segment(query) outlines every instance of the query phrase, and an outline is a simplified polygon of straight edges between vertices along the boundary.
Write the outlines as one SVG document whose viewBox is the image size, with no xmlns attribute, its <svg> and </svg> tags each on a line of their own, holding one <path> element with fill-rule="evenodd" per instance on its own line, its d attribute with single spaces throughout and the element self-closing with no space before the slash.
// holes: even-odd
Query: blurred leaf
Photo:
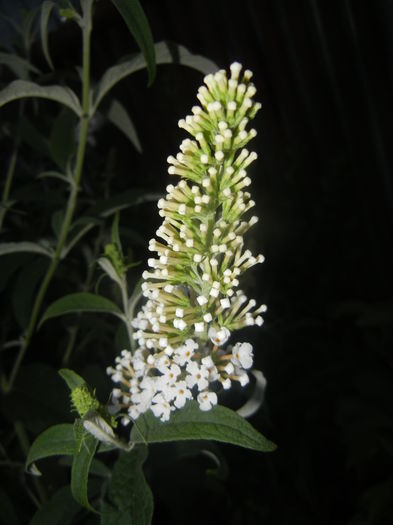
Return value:
<svg viewBox="0 0 393 525">
<path fill-rule="evenodd" d="M 70 409 L 69 396 L 63 382 L 54 368 L 46 364 L 38 362 L 22 366 L 13 389 L 8 395 L 1 400 L 1 404 L 2 414 L 10 421 L 20 420 L 30 432 L 36 435 L 52 425 L 62 421 L 70 421 Z M 43 351 L 53 351 L 53 348 L 44 348 Z"/>
<path fill-rule="evenodd" d="M 61 209 L 54 212 L 51 217 L 51 224 L 52 230 L 54 234 L 57 239 L 59 238 L 63 221 L 64 217 L 64 211 L 65 210 Z"/>
<path fill-rule="evenodd" d="M 68 235 L 67 244 L 63 249 L 61 254 L 61 258 L 65 258 L 75 245 L 93 228 L 102 224 L 100 220 L 95 218 L 85 216 L 87 217 L 82 217 L 73 223 L 71 227 Z"/>
<path fill-rule="evenodd" d="M 39 7 L 35 7 L 28 10 L 22 11 L 22 26 L 21 26 L 25 49 L 30 49 L 35 38 L 35 35 L 37 31 L 36 20 L 39 11 Z"/>
<path fill-rule="evenodd" d="M 45 0 L 41 7 L 40 26 L 41 40 L 42 48 L 44 56 L 49 66 L 53 72 L 54 68 L 50 55 L 48 41 L 48 25 L 51 13 L 53 9 L 56 5 L 53 1 L 49 0 Z"/>
<path fill-rule="evenodd" d="M 64 369 L 60 369 L 58 373 L 59 373 L 60 377 L 64 380 L 71 391 L 75 389 L 76 388 L 86 385 L 86 381 L 80 376 L 77 373 L 70 369 L 62 368 Z"/>
<path fill-rule="evenodd" d="M 359 326 L 389 326 L 393 325 L 393 302 L 380 302 L 371 304 L 366 306 L 363 311 L 359 316 L 356 323 Z"/>
<path fill-rule="evenodd" d="M 151 491 L 144 476 L 142 468 L 147 456 L 147 447 L 143 446 L 139 446 L 128 453 L 121 453 L 118 460 L 114 466 L 111 480 L 108 491 L 108 502 L 104 501 L 102 507 L 102 514 L 101 525 L 117 525 L 134 523 L 140 525 L 150 525 L 153 513 L 153 499 Z"/>
<path fill-rule="evenodd" d="M 136 283 L 133 291 L 130 297 L 129 296 L 128 307 L 128 314 L 131 319 L 134 318 L 135 314 L 135 308 L 142 296 L 142 288 L 143 278 L 140 278 L 137 283 Z"/>
<path fill-rule="evenodd" d="M 135 127 L 123 105 L 117 100 L 113 99 L 109 108 L 106 114 L 108 120 L 118 128 L 130 141 L 138 152 L 142 154 L 142 147 L 139 140 Z"/>
<path fill-rule="evenodd" d="M 75 501 L 73 497 L 69 486 L 65 486 L 56 492 L 49 501 L 46 502 L 35 514 L 29 524 L 30 525 L 67 525 L 71 524 L 73 519 L 80 510 L 80 506 Z"/>
<path fill-rule="evenodd" d="M 270 452 L 276 450 L 276 445 L 268 440 L 251 426 L 247 421 L 230 409 L 219 405 L 214 406 L 210 411 L 204 412 L 200 410 L 199 405 L 196 401 L 189 401 L 182 410 L 175 411 L 171 416 L 170 421 L 163 423 L 150 411 L 138 418 L 131 431 L 131 441 L 138 443 L 154 443 L 184 440 L 206 439 L 224 442 L 260 451 Z"/>
<path fill-rule="evenodd" d="M 17 516 L 13 502 L 10 498 L 2 488 L 0 488 L 0 510 L 1 508 L 0 517 L 0 525 L 18 525 L 19 521 L 18 522 Z"/>
<path fill-rule="evenodd" d="M 162 197 L 162 194 L 154 193 L 149 193 L 145 190 L 137 189 L 132 189 L 119 195 L 114 196 L 110 198 L 97 201 L 95 205 L 86 212 L 86 215 L 92 216 L 96 216 L 104 218 L 108 217 L 119 211 L 142 203 L 158 201 L 158 199 Z"/>
<path fill-rule="evenodd" d="M 255 369 L 251 371 L 256 380 L 255 384 L 254 391 L 250 399 L 240 408 L 236 412 L 242 417 L 246 418 L 250 417 L 258 411 L 262 404 L 264 399 L 264 394 L 267 382 L 266 379 L 261 371 Z"/>
<path fill-rule="evenodd" d="M 23 98 L 34 97 L 42 98 L 55 101 L 69 108 L 79 116 L 83 113 L 78 99 L 74 92 L 70 88 L 54 85 L 56 86 L 41 86 L 32 82 L 21 80 L 15 80 L 0 92 L 0 107 L 12 101 Z"/>
<path fill-rule="evenodd" d="M 0 243 L 0 256 L 4 255 L 11 254 L 18 252 L 25 252 L 36 253 L 47 256 L 52 258 L 52 252 L 48 249 L 37 243 L 30 242 L 26 242 L 6 243 Z"/>
<path fill-rule="evenodd" d="M 155 49 L 151 30 L 147 19 L 139 0 L 111 0 L 121 15 L 131 33 L 135 39 L 142 53 L 147 64 L 149 80 L 149 87 L 153 82 L 155 77 L 156 71 Z"/>
<path fill-rule="evenodd" d="M 13 274 L 18 270 L 20 266 L 28 263 L 34 256 L 24 253 L 14 253 L 4 257 L 0 258 L 0 292 L 4 291 L 11 279 Z"/>
<path fill-rule="evenodd" d="M 176 63 L 193 68 L 205 74 L 215 72 L 218 68 L 215 63 L 199 55 L 194 55 L 188 51 L 185 47 L 165 42 L 160 42 L 154 46 L 156 55 L 156 64 Z M 95 95 L 92 112 L 94 113 L 98 107 L 101 101 L 114 85 L 129 75 L 146 67 L 146 61 L 141 53 L 133 57 L 109 68 L 104 74 L 98 84 Z"/>
<path fill-rule="evenodd" d="M 88 476 L 92 460 L 94 456 L 98 443 L 97 439 L 87 433 L 84 437 L 82 445 L 79 451 L 77 449 L 74 454 L 71 475 L 71 491 L 73 496 L 78 503 L 84 507 L 94 512 L 96 512 L 90 504 L 88 500 L 87 488 Z"/>
<path fill-rule="evenodd" d="M 98 263 L 102 270 L 114 281 L 118 284 L 120 288 L 121 288 L 123 284 L 121 279 L 116 271 L 114 267 L 109 259 L 105 257 L 102 257 L 98 259 Z"/>
<path fill-rule="evenodd" d="M 27 327 L 30 317 L 35 294 L 38 284 L 47 270 L 47 264 L 43 263 L 42 258 L 35 258 L 21 269 L 16 280 L 11 298 L 13 310 L 15 317 L 22 331 Z"/>
<path fill-rule="evenodd" d="M 63 172 L 66 172 L 67 165 L 73 154 L 75 149 L 75 131 L 77 120 L 76 115 L 66 109 L 61 111 L 55 120 L 51 131 L 49 147 L 51 156 Z"/>
<path fill-rule="evenodd" d="M 0 52 L 0 65 L 5 65 L 9 67 L 19 79 L 24 79 L 28 78 L 29 71 L 37 74 L 41 73 L 33 64 L 15 54 Z"/>
<path fill-rule="evenodd" d="M 70 183 L 70 181 L 67 177 L 67 176 L 61 173 L 54 171 L 45 171 L 47 172 L 43 172 L 38 175 L 37 174 L 37 179 L 48 178 L 55 178 L 61 180 L 65 182 Z"/>
<path fill-rule="evenodd" d="M 49 156 L 48 143 L 46 138 L 41 134 L 33 123 L 26 117 L 22 115 L 18 120 L 17 132 L 20 138 L 34 150 L 41 154 L 45 156 Z"/>
<path fill-rule="evenodd" d="M 119 253 L 123 256 L 123 252 L 119 233 L 119 222 L 120 216 L 119 212 L 116 212 L 115 216 L 112 223 L 111 232 L 111 238 L 112 242 L 116 247 Z"/>
<path fill-rule="evenodd" d="M 50 305 L 42 317 L 39 323 L 39 327 L 46 321 L 49 319 L 71 313 L 86 312 L 110 313 L 119 317 L 122 314 L 120 309 L 111 301 L 102 296 L 86 292 L 80 292 L 67 295 L 61 298 Z"/>
<path fill-rule="evenodd" d="M 34 463 L 40 459 L 58 455 L 73 455 L 75 451 L 75 438 L 72 424 L 59 424 L 49 428 L 37 437 L 30 448 L 26 461 L 26 470 L 28 470 L 31 464 Z"/>
</svg>

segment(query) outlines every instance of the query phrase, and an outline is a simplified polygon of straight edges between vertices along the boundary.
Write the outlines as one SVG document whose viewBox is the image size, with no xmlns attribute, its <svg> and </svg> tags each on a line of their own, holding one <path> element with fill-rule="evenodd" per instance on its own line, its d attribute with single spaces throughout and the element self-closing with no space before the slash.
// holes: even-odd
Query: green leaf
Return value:
<svg viewBox="0 0 393 525">
<path fill-rule="evenodd" d="M 115 282 L 119 285 L 120 289 L 123 285 L 122 281 L 121 279 L 117 272 L 112 263 L 109 259 L 105 257 L 101 257 L 97 261 L 102 270 Z"/>
<path fill-rule="evenodd" d="M 116 212 L 112 223 L 111 232 L 111 238 L 112 242 L 116 247 L 121 256 L 123 256 L 123 252 L 119 233 L 119 222 L 120 216 L 119 212 Z"/>
<path fill-rule="evenodd" d="M 276 445 L 268 440 L 256 430 L 244 419 L 235 412 L 225 407 L 218 405 L 206 412 L 200 411 L 197 401 L 189 401 L 184 408 L 173 413 L 169 422 L 164 423 L 154 416 L 151 411 L 138 418 L 131 431 L 131 441 L 138 443 L 155 443 L 172 441 L 204 439 L 224 442 L 260 451 L 270 452 L 276 449 Z"/>
<path fill-rule="evenodd" d="M 47 172 L 43 172 L 38 175 L 37 174 L 37 179 L 48 178 L 55 178 L 63 181 L 68 183 L 69 184 L 70 183 L 70 179 L 65 175 L 61 173 L 54 171 L 45 171 Z"/>
<path fill-rule="evenodd" d="M 0 92 L 0 107 L 12 101 L 23 98 L 34 97 L 42 98 L 55 101 L 67 107 L 79 116 L 83 113 L 78 99 L 74 92 L 69 88 L 56 85 L 52 86 L 41 86 L 32 82 L 21 80 L 15 80 Z"/>
<path fill-rule="evenodd" d="M 61 210 L 57 210 L 52 214 L 51 219 L 51 227 L 54 234 L 57 239 L 59 239 L 63 222 L 65 213 L 64 209 L 59 209 Z"/>
<path fill-rule="evenodd" d="M 95 205 L 88 210 L 87 209 L 86 215 L 96 217 L 106 218 L 121 210 L 144 203 L 157 201 L 164 195 L 156 193 L 149 193 L 145 190 L 137 189 L 133 189 L 110 198 L 97 201 Z"/>
<path fill-rule="evenodd" d="M 0 243 L 0 256 L 4 255 L 11 254 L 18 252 L 24 252 L 37 253 L 52 258 L 52 251 L 37 243 L 30 242 L 26 242 L 6 243 Z"/>
<path fill-rule="evenodd" d="M 29 524 L 30 525 L 68 525 L 73 523 L 73 519 L 80 510 L 80 506 L 75 501 L 72 496 L 71 491 L 69 486 L 65 486 L 56 492 L 49 501 L 46 502 L 35 514 Z"/>
<path fill-rule="evenodd" d="M 28 254 L 22 253 L 14 253 L 0 259 L 0 292 L 4 291 L 10 283 L 13 276 L 21 266 L 28 264 L 32 260 L 34 256 Z"/>
<path fill-rule="evenodd" d="M 195 55 L 189 52 L 185 47 L 165 42 L 160 42 L 154 46 L 156 54 L 156 64 L 163 64 L 176 63 L 190 67 L 205 74 L 211 73 L 217 70 L 218 66 L 213 62 L 199 55 Z M 131 58 L 111 67 L 105 72 L 97 86 L 93 106 L 92 113 L 94 113 L 105 95 L 120 81 L 129 75 L 146 67 L 146 61 L 141 53 Z"/>
<path fill-rule="evenodd" d="M 28 78 L 28 73 L 32 72 L 38 75 L 40 72 L 33 64 L 15 54 L 0 52 L 0 65 L 5 65 L 9 67 L 14 73 L 18 78 L 24 79 Z"/>
<path fill-rule="evenodd" d="M 80 376 L 77 373 L 70 369 L 67 369 L 63 368 L 65 369 L 60 369 L 58 373 L 66 383 L 68 387 L 69 387 L 71 391 L 75 389 L 86 385 L 86 381 Z"/>
<path fill-rule="evenodd" d="M 51 157 L 57 164 L 62 172 L 65 172 L 69 161 L 74 153 L 75 147 L 75 128 L 77 123 L 77 119 L 75 115 L 67 109 L 63 109 L 55 120 L 51 132 L 49 146 Z"/>
<path fill-rule="evenodd" d="M 65 258 L 75 245 L 93 228 L 102 224 L 102 221 L 98 219 L 91 217 L 85 216 L 80 218 L 72 224 L 68 236 L 67 241 L 67 245 L 63 247 L 61 254 L 61 259 Z"/>
<path fill-rule="evenodd" d="M 88 500 L 87 490 L 88 476 L 91 464 L 99 441 L 89 434 L 85 434 L 80 451 L 76 450 L 74 454 L 73 462 L 71 472 L 71 491 L 73 496 L 78 503 L 84 507 L 94 512 L 96 512 L 90 504 Z"/>
<path fill-rule="evenodd" d="M 50 55 L 48 41 L 48 25 L 51 13 L 53 9 L 56 5 L 53 1 L 49 0 L 45 0 L 42 5 L 41 10 L 40 23 L 41 43 L 44 56 L 49 66 L 53 72 L 54 68 Z"/>
<path fill-rule="evenodd" d="M 36 35 L 37 29 L 36 19 L 38 14 L 39 10 L 38 6 L 28 10 L 22 10 L 22 23 L 21 27 L 22 31 L 22 36 L 24 45 L 24 49 L 31 49 L 34 40 Z"/>
<path fill-rule="evenodd" d="M 155 49 L 151 30 L 147 19 L 139 0 L 111 0 L 121 15 L 127 26 L 137 43 L 142 52 L 147 64 L 149 80 L 149 87 L 153 82 L 155 77 L 156 71 Z"/>
<path fill-rule="evenodd" d="M 61 298 L 50 305 L 39 322 L 39 327 L 46 321 L 49 319 L 71 313 L 90 312 L 110 313 L 119 317 L 123 314 L 116 304 L 102 296 L 86 292 L 80 292 L 67 295 Z"/>
<path fill-rule="evenodd" d="M 33 123 L 26 116 L 22 116 L 18 118 L 17 129 L 18 136 L 27 144 L 34 150 L 41 154 L 43 156 L 49 156 L 49 151 L 48 142 L 46 138 L 39 131 Z"/>
<path fill-rule="evenodd" d="M 40 459 L 52 456 L 61 455 L 73 455 L 75 450 L 75 438 L 72 424 L 59 424 L 49 428 L 37 437 L 30 448 L 26 461 L 26 471 L 35 462 Z"/>
<path fill-rule="evenodd" d="M 117 100 L 113 99 L 109 108 L 106 114 L 108 120 L 118 128 L 130 141 L 138 152 L 142 154 L 142 147 L 139 140 L 135 127 L 123 105 Z"/>
<path fill-rule="evenodd" d="M 121 453 L 118 460 L 114 466 L 111 480 L 108 491 L 108 501 L 103 501 L 102 512 L 101 525 L 124 525 L 132 523 L 140 525 L 150 525 L 153 513 L 153 499 L 151 491 L 144 476 L 142 468 L 147 456 L 147 447 L 139 446 L 129 453 Z"/>
</svg>

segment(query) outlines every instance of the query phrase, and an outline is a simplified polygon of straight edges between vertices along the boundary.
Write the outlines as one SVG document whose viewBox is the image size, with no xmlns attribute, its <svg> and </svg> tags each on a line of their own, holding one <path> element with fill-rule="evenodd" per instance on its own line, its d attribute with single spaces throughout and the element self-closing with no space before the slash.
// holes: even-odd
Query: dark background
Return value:
<svg viewBox="0 0 393 525">
<path fill-rule="evenodd" d="M 223 69 L 236 59 L 254 72 L 254 79 L 263 108 L 253 123 L 259 133 L 252 146 L 259 156 L 249 172 L 260 222 L 249 235 L 249 247 L 266 256 L 266 262 L 252 271 L 244 287 L 257 299 L 269 305 L 263 328 L 248 330 L 243 336 L 254 343 L 257 364 L 268 380 L 263 408 L 250 420 L 254 426 L 278 444 L 278 451 L 266 455 L 228 446 L 220 446 L 228 472 L 208 473 L 211 462 L 181 457 L 172 447 L 153 447 L 146 470 L 155 498 L 155 523 L 300 524 L 387 525 L 393 523 L 393 349 L 392 242 L 393 208 L 391 131 L 393 74 L 393 2 L 389 0 L 282 0 L 204 1 L 146 0 L 142 2 L 156 41 L 171 40 L 213 60 Z M 175 154 L 184 135 L 176 122 L 190 112 L 202 75 L 179 66 L 159 66 L 155 84 L 147 90 L 145 71 L 121 83 L 114 92 L 131 113 L 145 152 L 140 157 L 119 133 L 106 127 L 96 132 L 101 147 L 116 148 L 119 156 L 118 175 L 114 183 L 119 192 L 131 186 L 162 192 L 170 179 L 166 173 L 166 156 Z M 97 2 L 92 51 L 93 78 L 98 78 L 113 61 L 137 49 L 119 15 L 108 1 Z M 51 36 L 51 50 L 57 69 L 79 62 L 80 43 L 77 29 L 67 22 Z M 135 229 L 148 243 L 160 221 L 154 205 L 143 205 L 133 219 Z M 38 43 L 34 52 L 38 63 L 44 65 Z M 134 252 L 144 261 L 148 252 L 139 247 Z"/>
</svg>

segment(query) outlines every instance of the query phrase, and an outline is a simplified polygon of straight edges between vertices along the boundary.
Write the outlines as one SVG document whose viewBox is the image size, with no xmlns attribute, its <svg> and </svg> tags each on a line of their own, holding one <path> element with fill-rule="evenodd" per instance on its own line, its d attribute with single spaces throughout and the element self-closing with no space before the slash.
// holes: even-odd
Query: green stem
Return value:
<svg viewBox="0 0 393 525">
<path fill-rule="evenodd" d="M 90 99 L 89 95 L 90 91 L 90 46 L 91 24 L 91 9 L 85 11 L 83 21 L 83 76 L 82 107 L 83 113 L 80 120 L 79 141 L 73 176 L 73 181 L 57 245 L 51 262 L 42 282 L 34 303 L 29 323 L 24 336 L 23 342 L 13 366 L 9 379 L 3 386 L 3 391 L 8 392 L 11 390 L 28 347 L 34 334 L 38 318 L 46 292 L 59 263 L 75 211 L 84 161 L 90 115 Z"/>
</svg>

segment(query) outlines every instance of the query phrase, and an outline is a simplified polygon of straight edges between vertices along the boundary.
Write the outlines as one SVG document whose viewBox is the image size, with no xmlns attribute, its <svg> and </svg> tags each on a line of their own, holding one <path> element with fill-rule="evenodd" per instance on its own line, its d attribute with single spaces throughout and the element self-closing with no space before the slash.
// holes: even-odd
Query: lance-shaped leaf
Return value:
<svg viewBox="0 0 393 525">
<path fill-rule="evenodd" d="M 111 104 L 106 114 L 108 120 L 118 128 L 130 141 L 138 152 L 142 154 L 142 147 L 139 140 L 135 127 L 123 105 L 118 101 L 115 98 L 111 103 Z"/>
<path fill-rule="evenodd" d="M 69 88 L 56 85 L 52 86 L 41 86 L 32 82 L 21 80 L 15 80 L 0 92 L 0 107 L 8 103 L 18 99 L 31 97 L 48 99 L 49 100 L 55 101 L 67 107 L 79 116 L 83 113 L 78 99 L 75 93 Z"/>
<path fill-rule="evenodd" d="M 151 411 L 138 418 L 131 431 L 131 441 L 137 443 L 155 443 L 173 441 L 206 439 L 224 442 L 260 451 L 268 452 L 275 450 L 276 445 L 267 439 L 255 429 L 244 419 L 235 412 L 225 407 L 218 405 L 205 412 L 200 410 L 199 405 L 196 401 L 189 401 L 182 410 L 175 411 L 171 416 L 170 421 L 165 423 L 154 417 Z"/>
<path fill-rule="evenodd" d="M 48 64 L 51 70 L 54 70 L 54 67 L 51 58 L 49 50 L 48 39 L 48 25 L 51 13 L 53 9 L 56 5 L 53 1 L 49 0 L 45 0 L 42 5 L 41 8 L 40 24 L 41 42 L 43 53 Z"/>
<path fill-rule="evenodd" d="M 156 70 L 155 51 L 153 39 L 150 27 L 147 19 L 139 0 L 111 0 L 121 15 L 131 33 L 135 39 L 144 56 L 147 65 L 149 77 L 149 86 L 154 81 Z"/>
<path fill-rule="evenodd" d="M 147 483 L 143 473 L 142 467 L 147 455 L 147 447 L 139 446 L 129 453 L 121 453 L 119 458 L 114 467 L 108 493 L 108 501 L 105 501 L 102 508 L 102 512 L 101 525 L 114 525 L 122 523 L 134 523 L 140 525 L 150 525 L 153 513 L 153 499 L 151 491 Z"/>
<path fill-rule="evenodd" d="M 50 178 L 55 178 L 60 180 L 69 184 L 72 184 L 72 179 L 63 174 L 56 171 L 46 171 L 37 175 L 37 179 Z"/>
<path fill-rule="evenodd" d="M 98 200 L 94 206 L 87 210 L 86 214 L 91 217 L 97 217 L 106 218 L 121 210 L 144 203 L 158 201 L 163 195 L 159 193 L 149 193 L 145 190 L 133 189 L 106 199 Z"/>
<path fill-rule="evenodd" d="M 82 445 L 79 450 L 75 450 L 71 472 L 71 491 L 73 496 L 78 503 L 91 511 L 96 512 L 90 504 L 88 500 L 87 487 L 89 470 L 99 441 L 90 434 L 86 434 L 83 438 Z"/>
<path fill-rule="evenodd" d="M 168 42 L 161 42 L 155 45 L 156 59 L 156 64 L 162 64 L 175 63 L 190 67 L 199 71 L 205 74 L 212 73 L 218 69 L 215 63 L 199 55 L 195 55 L 189 52 L 185 47 L 167 43 Z M 138 54 L 132 58 L 109 68 L 102 77 L 97 87 L 93 105 L 93 114 L 104 97 L 114 85 L 129 75 L 146 67 L 146 62 L 142 54 Z"/>
<path fill-rule="evenodd" d="M 52 252 L 50 249 L 43 246 L 37 243 L 30 242 L 26 242 L 6 243 L 0 243 L 0 256 L 3 255 L 11 254 L 19 252 L 27 252 L 40 254 L 52 258 Z"/>
<path fill-rule="evenodd" d="M 85 386 L 86 384 L 85 380 L 79 375 L 77 373 L 70 369 L 69 369 L 64 368 L 59 370 L 59 374 L 66 383 L 68 387 L 69 387 L 71 391 L 77 388 Z"/>
<path fill-rule="evenodd" d="M 28 73 L 32 72 L 38 75 L 40 72 L 33 64 L 15 54 L 0 52 L 0 65 L 5 65 L 9 67 L 19 78 L 27 78 Z"/>
<path fill-rule="evenodd" d="M 105 257 L 102 257 L 98 259 L 98 263 L 99 265 L 106 274 L 114 281 L 118 284 L 120 288 L 121 288 L 123 284 L 121 279 L 113 265 L 109 259 Z"/>
<path fill-rule="evenodd" d="M 29 451 L 26 461 L 26 469 L 28 469 L 32 464 L 40 459 L 57 455 L 73 455 L 75 450 L 75 438 L 72 424 L 59 424 L 49 428 L 39 435 L 33 443 Z"/>
<path fill-rule="evenodd" d="M 41 319 L 39 326 L 49 319 L 67 314 L 84 312 L 109 313 L 118 317 L 122 318 L 122 313 L 116 304 L 102 296 L 86 292 L 80 292 L 67 295 L 52 303 L 48 308 Z"/>
</svg>

